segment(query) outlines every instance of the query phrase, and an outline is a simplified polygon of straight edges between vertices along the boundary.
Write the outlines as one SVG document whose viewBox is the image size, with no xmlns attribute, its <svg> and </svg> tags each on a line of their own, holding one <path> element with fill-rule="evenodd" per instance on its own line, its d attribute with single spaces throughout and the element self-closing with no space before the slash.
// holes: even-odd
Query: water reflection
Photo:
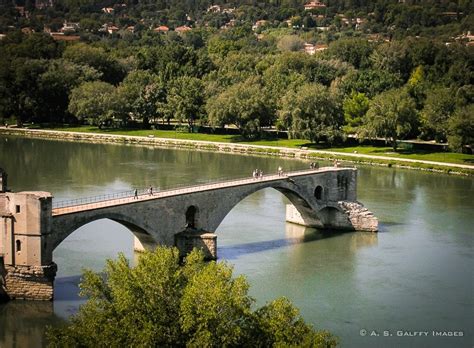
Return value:
<svg viewBox="0 0 474 348">
<path fill-rule="evenodd" d="M 0 306 L 0 347 L 16 348 L 33 347 L 33 348 L 45 346 L 45 325 L 57 325 L 63 321 L 55 315 L 52 302 L 28 301 L 12 301 Z"/>
</svg>

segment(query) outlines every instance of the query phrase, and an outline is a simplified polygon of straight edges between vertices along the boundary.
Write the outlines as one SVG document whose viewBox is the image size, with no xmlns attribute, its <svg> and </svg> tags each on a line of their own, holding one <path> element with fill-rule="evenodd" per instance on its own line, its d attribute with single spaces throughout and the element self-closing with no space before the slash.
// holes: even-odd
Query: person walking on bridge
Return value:
<svg viewBox="0 0 474 348">
<path fill-rule="evenodd" d="M 138 191 L 136 188 L 134 191 L 134 199 L 138 199 Z"/>
</svg>

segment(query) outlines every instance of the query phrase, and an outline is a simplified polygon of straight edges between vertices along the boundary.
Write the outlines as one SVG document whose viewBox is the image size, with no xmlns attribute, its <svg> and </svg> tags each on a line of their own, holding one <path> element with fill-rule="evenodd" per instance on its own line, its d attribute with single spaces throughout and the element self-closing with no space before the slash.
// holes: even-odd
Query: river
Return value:
<svg viewBox="0 0 474 348">
<path fill-rule="evenodd" d="M 473 239 L 474 229 L 474 182 L 473 178 L 390 168 L 359 166 L 358 197 L 380 220 L 380 233 L 324 233 L 285 223 L 285 197 L 276 190 L 266 189 L 249 196 L 233 209 L 217 230 L 219 260 L 225 260 L 234 266 L 235 274 L 245 274 L 251 286 L 250 292 L 259 305 L 280 296 L 286 296 L 299 308 L 304 319 L 319 329 L 326 329 L 338 336 L 342 347 L 389 347 L 394 346 L 473 347 L 474 309 Z M 250 176 L 253 168 L 260 168 L 266 173 L 275 172 L 279 164 L 287 171 L 307 168 L 308 163 L 295 160 L 133 146 L 68 142 L 0 136 L 0 165 L 9 173 L 9 187 L 15 191 L 38 190 L 52 192 L 56 200 L 91 196 L 153 186 L 162 189 L 214 180 Z M 54 261 L 59 265 L 55 285 L 55 300 L 51 303 L 15 301 L 0 305 L 0 347 L 41 347 L 46 344 L 43 334 L 45 325 L 58 325 L 76 311 L 82 300 L 77 294 L 77 286 L 83 267 L 99 271 L 107 258 L 114 258 L 120 251 L 133 260 L 133 235 L 124 227 L 109 220 L 101 220 L 83 226 L 67 238 L 54 252 Z"/>
</svg>

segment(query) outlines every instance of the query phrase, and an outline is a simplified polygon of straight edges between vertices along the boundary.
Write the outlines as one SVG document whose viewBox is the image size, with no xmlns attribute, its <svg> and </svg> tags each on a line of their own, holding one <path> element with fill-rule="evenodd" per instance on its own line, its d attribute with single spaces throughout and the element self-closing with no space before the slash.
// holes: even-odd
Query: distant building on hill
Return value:
<svg viewBox="0 0 474 348">
<path fill-rule="evenodd" d="M 113 14 L 114 12 L 114 8 L 110 7 L 104 7 L 103 9 L 102 7 L 102 12 L 109 14 Z"/>
<path fill-rule="evenodd" d="M 304 7 L 305 10 L 312 10 L 317 9 L 326 8 L 326 5 L 318 1 L 312 1 L 310 2 L 305 4 Z"/>
<path fill-rule="evenodd" d="M 180 26 L 176 28 L 175 27 L 175 32 L 180 33 L 182 33 L 187 32 L 192 30 L 192 28 L 188 26 L 184 25 L 185 26 Z"/>
<path fill-rule="evenodd" d="M 53 0 L 35 0 L 35 8 L 40 10 L 43 9 L 54 6 Z"/>
<path fill-rule="evenodd" d="M 159 26 L 152 30 L 155 32 L 167 32 L 169 31 L 169 27 L 162 25 L 160 26 Z"/>
</svg>

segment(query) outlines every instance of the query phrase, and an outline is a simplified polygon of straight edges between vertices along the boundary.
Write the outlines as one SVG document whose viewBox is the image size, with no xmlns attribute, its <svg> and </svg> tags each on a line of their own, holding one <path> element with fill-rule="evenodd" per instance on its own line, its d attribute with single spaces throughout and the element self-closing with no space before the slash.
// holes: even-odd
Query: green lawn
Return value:
<svg viewBox="0 0 474 348">
<path fill-rule="evenodd" d="M 138 130 L 116 129 L 104 129 L 100 130 L 96 127 L 88 126 L 83 126 L 79 127 L 70 127 L 54 128 L 54 130 L 96 133 L 136 136 L 147 136 L 152 135 L 159 138 L 207 141 L 229 143 L 237 143 L 268 146 L 296 148 L 307 147 L 311 149 L 316 149 L 344 153 L 355 153 L 379 156 L 385 156 L 397 158 L 403 158 L 462 164 L 474 164 L 474 155 L 446 152 L 429 152 L 418 150 L 415 151 L 402 149 L 394 153 L 391 147 L 358 146 L 354 147 L 334 147 L 330 148 L 318 146 L 310 143 L 306 140 L 294 139 L 263 140 L 249 141 L 237 135 L 227 135 L 192 133 L 182 132 L 171 130 Z"/>
</svg>

